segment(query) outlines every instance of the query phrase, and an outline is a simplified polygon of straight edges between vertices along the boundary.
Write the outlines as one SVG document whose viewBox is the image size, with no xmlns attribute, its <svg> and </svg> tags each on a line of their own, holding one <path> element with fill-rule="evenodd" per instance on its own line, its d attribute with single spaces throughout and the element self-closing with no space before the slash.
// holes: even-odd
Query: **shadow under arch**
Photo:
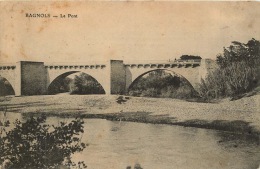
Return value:
<svg viewBox="0 0 260 169">
<path fill-rule="evenodd" d="M 0 76 L 0 96 L 2 96 L 15 95 L 15 91 L 12 85 L 9 80 L 2 76 Z"/>
<path fill-rule="evenodd" d="M 194 90 L 195 90 L 191 83 L 183 76 L 173 71 L 168 69 L 163 69 L 160 68 L 156 69 L 150 70 L 144 73 L 143 73 L 134 79 L 133 81 L 129 86 L 126 91 L 127 91 L 128 94 L 130 90 L 133 86 L 134 85 L 138 82 L 138 80 L 144 76 L 145 75 L 155 71 L 161 71 L 159 70 L 164 71 L 166 71 L 170 73 L 173 77 L 176 76 L 182 78 L 182 80 L 184 80 L 187 84 L 188 85 Z"/>
<path fill-rule="evenodd" d="M 51 90 L 51 89 L 53 86 L 54 84 L 55 86 L 55 82 L 62 80 L 63 80 L 67 77 L 73 74 L 77 73 L 81 73 L 86 75 L 90 77 L 92 81 L 93 80 L 95 83 L 96 81 L 96 84 L 102 88 L 100 93 L 90 93 L 93 94 L 106 94 L 106 93 L 103 86 L 101 84 L 98 80 L 89 74 L 81 71 L 68 71 L 70 72 L 66 72 L 61 74 L 52 80 L 47 87 L 47 94 L 51 95 L 55 94 L 62 93 L 62 92 L 53 93 Z"/>
</svg>

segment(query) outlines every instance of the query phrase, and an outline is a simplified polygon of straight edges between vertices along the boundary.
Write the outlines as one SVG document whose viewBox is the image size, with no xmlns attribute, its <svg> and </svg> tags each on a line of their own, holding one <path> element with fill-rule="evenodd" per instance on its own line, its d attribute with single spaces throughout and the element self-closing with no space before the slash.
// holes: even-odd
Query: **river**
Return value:
<svg viewBox="0 0 260 169">
<path fill-rule="evenodd" d="M 73 156 L 74 160 L 85 161 L 89 169 L 126 169 L 127 166 L 134 166 L 134 164 L 139 163 L 143 169 L 230 169 L 257 169 L 260 163 L 260 153 L 259 138 L 253 138 L 248 136 L 219 131 L 187 127 L 164 125 L 129 122 L 110 121 L 102 119 L 85 119 L 84 130 L 82 141 L 88 144 L 84 151 Z M 47 122 L 51 124 L 56 124 L 61 121 L 68 121 L 70 119 L 54 117 L 49 117 Z"/>
</svg>

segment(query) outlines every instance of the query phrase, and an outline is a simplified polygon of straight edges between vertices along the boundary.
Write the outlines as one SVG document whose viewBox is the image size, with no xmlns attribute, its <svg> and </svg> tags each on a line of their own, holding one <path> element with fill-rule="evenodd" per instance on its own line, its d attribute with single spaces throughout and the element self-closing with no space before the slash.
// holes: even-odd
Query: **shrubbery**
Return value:
<svg viewBox="0 0 260 169">
<path fill-rule="evenodd" d="M 163 70 L 158 70 L 150 72 L 145 78 L 145 76 L 141 77 L 131 85 L 128 93 L 133 96 L 154 97 L 158 97 L 177 98 L 181 99 L 184 98 L 189 98 L 194 97 L 196 93 L 191 85 L 184 79 L 178 76 L 173 76 L 169 73 L 168 73 Z"/>
<path fill-rule="evenodd" d="M 54 94 L 68 92 L 71 94 L 105 94 L 105 92 L 103 88 L 97 80 L 92 77 L 91 76 L 84 73 L 80 73 L 82 74 L 76 75 L 74 79 L 69 78 L 69 77 L 64 78 L 59 78 L 52 82 L 49 87 L 48 89 L 48 93 L 50 94 Z"/>
<path fill-rule="evenodd" d="M 14 95 L 14 93 L 15 95 L 14 90 L 9 82 L 4 78 L 0 76 L 0 96 L 10 95 Z"/>
<path fill-rule="evenodd" d="M 81 143 L 81 139 L 80 135 L 84 133 L 83 126 L 83 119 L 78 119 L 74 120 L 68 124 L 61 122 L 59 126 L 51 126 L 45 123 L 46 121 L 46 116 L 42 116 L 37 118 L 32 117 L 27 120 L 28 121 L 22 122 L 17 119 L 14 123 L 14 127 L 10 127 L 10 122 L 5 118 L 0 120 L 0 165 L 7 169 L 46 169 L 63 167 L 72 168 L 87 168 L 83 161 L 77 163 L 71 162 L 71 155 L 77 152 L 81 152 L 85 148 L 85 144 Z M 4 117 L 6 117 L 6 109 L 4 112 Z"/>
<path fill-rule="evenodd" d="M 201 60 L 202 58 L 200 56 L 188 55 L 182 55 L 180 58 L 180 60 Z"/>
<path fill-rule="evenodd" d="M 65 77 L 64 79 L 62 78 L 58 78 L 52 82 L 48 88 L 48 93 L 51 94 L 55 94 L 59 93 L 70 92 L 71 88 L 71 86 L 73 83 L 73 79 L 69 78 L 70 77 Z"/>
<path fill-rule="evenodd" d="M 99 82 L 92 77 L 84 73 L 82 73 L 78 76 L 76 75 L 73 81 L 72 87 L 70 92 L 72 93 L 70 94 L 105 94 L 105 92 L 103 88 Z"/>
<path fill-rule="evenodd" d="M 232 45 L 227 48 L 224 48 L 224 53 L 217 56 L 217 60 L 218 68 L 212 72 L 210 72 L 206 78 L 201 82 L 199 92 L 202 97 L 208 99 L 226 97 L 234 97 L 251 91 L 259 85 L 260 69 L 259 70 L 260 58 L 260 42 L 254 39 L 252 39 L 245 44 L 238 42 L 232 42 Z"/>
</svg>

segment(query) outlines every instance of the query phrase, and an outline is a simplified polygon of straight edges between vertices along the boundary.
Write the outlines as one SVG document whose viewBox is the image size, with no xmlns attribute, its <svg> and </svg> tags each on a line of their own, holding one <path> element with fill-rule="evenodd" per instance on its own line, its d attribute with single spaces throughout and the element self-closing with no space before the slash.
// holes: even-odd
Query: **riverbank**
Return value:
<svg viewBox="0 0 260 169">
<path fill-rule="evenodd" d="M 260 95 L 248 97 L 233 101 L 229 101 L 228 99 L 222 100 L 218 103 L 205 103 L 189 102 L 175 99 L 159 98 L 148 98 L 134 97 L 124 98 L 122 102 L 117 102 L 118 96 L 94 95 L 55 95 L 53 96 L 36 96 L 14 97 L 9 101 L 0 103 L 2 105 L 6 105 L 9 112 L 23 113 L 23 115 L 40 114 L 44 113 L 48 116 L 53 116 L 72 117 L 81 116 L 85 118 L 99 118 L 111 120 L 131 121 L 136 122 L 160 124 L 177 125 L 188 127 L 195 127 L 227 131 L 231 132 L 254 135 L 260 135 L 260 115 L 259 108 Z"/>
</svg>

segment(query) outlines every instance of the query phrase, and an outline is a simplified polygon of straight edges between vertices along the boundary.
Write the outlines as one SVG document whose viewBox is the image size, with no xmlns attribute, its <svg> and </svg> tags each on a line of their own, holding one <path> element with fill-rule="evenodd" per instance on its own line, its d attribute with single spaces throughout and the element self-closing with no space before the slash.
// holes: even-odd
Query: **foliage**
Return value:
<svg viewBox="0 0 260 169">
<path fill-rule="evenodd" d="M 173 76 L 169 73 L 168 73 L 163 70 L 157 70 L 155 71 L 149 72 L 147 76 L 143 76 L 137 79 L 130 88 L 129 90 L 129 94 L 133 96 L 154 97 L 160 97 L 179 98 L 188 98 L 192 97 L 195 93 L 194 89 L 193 89 L 189 83 L 182 78 L 177 76 Z"/>
<path fill-rule="evenodd" d="M 105 92 L 103 88 L 100 84 L 100 83 L 96 81 L 93 77 L 84 73 L 82 73 L 78 76 L 76 75 L 74 80 L 73 83 L 72 89 L 71 93 L 74 94 L 105 94 Z"/>
<path fill-rule="evenodd" d="M 201 96 L 207 99 L 211 99 L 216 98 L 232 96 L 232 97 L 240 95 L 251 91 L 259 85 L 259 81 L 260 73 L 259 69 L 260 57 L 260 42 L 253 39 L 244 44 L 239 42 L 232 42 L 229 48 L 224 48 L 224 53 L 217 56 L 217 60 L 218 68 L 215 70 L 209 73 L 207 77 L 201 82 L 199 91 Z"/>
<path fill-rule="evenodd" d="M 74 80 L 68 77 L 64 77 L 66 78 L 59 78 L 53 81 L 50 85 L 48 89 L 48 93 L 51 94 L 55 94 L 59 93 L 70 92 L 71 88 L 71 84 L 73 81 Z"/>
<path fill-rule="evenodd" d="M 55 94 L 60 93 L 69 92 L 72 94 L 105 94 L 105 92 L 103 88 L 98 81 L 91 76 L 87 74 L 83 73 L 79 74 L 81 75 L 75 75 L 75 78 L 73 79 L 68 77 L 64 78 L 59 78 L 52 82 L 48 89 L 48 93 L 51 94 Z"/>
<path fill-rule="evenodd" d="M 14 95 L 14 90 L 10 83 L 4 78 L 0 77 L 0 96 L 13 95 Z"/>
<path fill-rule="evenodd" d="M 232 63 L 245 62 L 243 63 L 250 67 L 251 66 L 256 67 L 260 62 L 260 42 L 254 39 L 250 39 L 246 44 L 235 41 L 234 40 L 230 46 L 226 48 L 224 46 L 224 49 L 223 54 L 219 54 L 217 57 L 217 64 L 221 67 L 219 68 L 223 68 L 230 67 L 228 66 Z"/>
<path fill-rule="evenodd" d="M 42 116 L 37 118 L 31 117 L 26 122 L 22 122 L 17 119 L 14 123 L 14 128 L 7 130 L 1 133 L 0 138 L 0 164 L 5 165 L 4 168 L 21 169 L 33 169 L 56 168 L 62 166 L 69 168 L 77 167 L 78 168 L 86 168 L 86 165 L 82 162 L 75 163 L 71 161 L 71 154 L 82 151 L 85 147 L 85 143 L 81 143 L 80 134 L 84 133 L 83 126 L 84 122 L 80 119 L 73 120 L 73 121 L 67 124 L 61 122 L 59 126 L 51 126 L 46 124 L 46 116 Z M 6 125 L 5 128 L 6 128 L 10 125 Z"/>
<path fill-rule="evenodd" d="M 1 142 L 1 137 L 4 132 L 6 132 L 6 127 L 9 127 L 10 123 L 8 119 L 6 117 L 7 110 L 7 106 L 5 104 L 4 106 L 0 106 L 0 112 L 4 113 L 3 114 L 3 118 L 1 119 L 0 120 L 0 140 Z M 0 97 L 0 102 L 4 102 L 7 101 L 8 98 L 6 97 Z"/>
<path fill-rule="evenodd" d="M 203 59 L 199 56 L 189 55 L 183 55 L 179 58 L 182 60 L 190 60 L 197 59 L 195 60 L 199 59 Z"/>
</svg>

